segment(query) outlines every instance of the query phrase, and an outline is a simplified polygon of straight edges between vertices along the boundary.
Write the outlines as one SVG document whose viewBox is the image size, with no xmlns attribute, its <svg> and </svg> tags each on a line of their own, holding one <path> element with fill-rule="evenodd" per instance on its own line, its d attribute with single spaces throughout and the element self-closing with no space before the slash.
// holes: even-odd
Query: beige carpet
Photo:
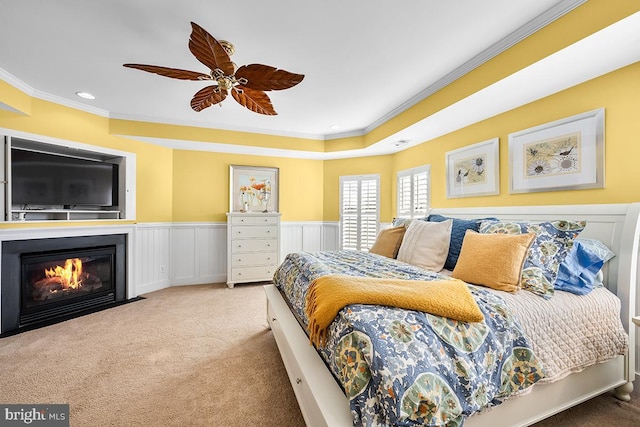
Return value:
<svg viewBox="0 0 640 427">
<path fill-rule="evenodd" d="M 70 403 L 71 426 L 303 426 L 303 421 L 271 332 L 267 328 L 264 293 L 261 286 L 253 285 L 228 289 L 223 285 L 174 287 L 146 295 L 146 299 L 0 340 L 0 403 Z"/>
<path fill-rule="evenodd" d="M 145 295 L 146 299 L 36 330 L 0 339 L 0 403 L 70 403 L 72 426 L 253 426 L 296 427 L 304 424 L 274 340 L 265 320 L 265 298 L 261 285 L 237 285 L 233 290 L 218 284 L 212 285 L 174 287 Z M 542 423 L 539 427 L 564 426 L 640 426 L 639 394 L 635 392 L 633 405 L 622 403 L 609 395 L 602 396 Z"/>
</svg>

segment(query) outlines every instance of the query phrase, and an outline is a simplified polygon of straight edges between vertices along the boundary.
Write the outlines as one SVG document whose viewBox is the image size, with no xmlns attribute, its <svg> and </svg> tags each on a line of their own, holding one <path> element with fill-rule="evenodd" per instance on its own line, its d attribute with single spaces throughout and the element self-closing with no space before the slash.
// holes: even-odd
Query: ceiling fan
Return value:
<svg viewBox="0 0 640 427">
<path fill-rule="evenodd" d="M 293 73 L 267 65 L 257 64 L 244 65 L 239 68 L 231 61 L 230 57 L 235 51 L 235 47 L 230 42 L 223 40 L 218 41 L 199 25 L 191 22 L 192 30 L 189 42 L 189 48 L 192 53 L 199 61 L 211 70 L 208 74 L 199 72 L 160 66 L 128 63 L 122 65 L 126 67 L 133 68 L 167 77 L 184 80 L 193 80 L 214 81 L 213 85 L 204 88 L 195 93 L 190 104 L 192 109 L 198 112 L 224 100 L 230 91 L 232 96 L 239 104 L 256 113 L 267 115 L 277 115 L 270 99 L 264 91 L 288 89 L 303 81 L 304 75 Z"/>
</svg>

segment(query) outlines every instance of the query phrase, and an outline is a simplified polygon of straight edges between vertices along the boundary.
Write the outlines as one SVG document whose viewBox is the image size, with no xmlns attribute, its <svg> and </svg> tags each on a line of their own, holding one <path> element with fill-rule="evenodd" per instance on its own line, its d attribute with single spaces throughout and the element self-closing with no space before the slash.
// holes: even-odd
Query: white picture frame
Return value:
<svg viewBox="0 0 640 427">
<path fill-rule="evenodd" d="M 446 170 L 446 192 L 447 198 L 454 198 L 496 195 L 500 194 L 499 185 L 499 137 L 450 151 L 445 154 Z"/>
<path fill-rule="evenodd" d="M 278 212 L 279 206 L 279 169 L 272 167 L 265 167 L 234 165 L 230 165 L 230 212 L 260 212 L 264 213 L 273 212 Z"/>
<path fill-rule="evenodd" d="M 604 108 L 600 108 L 563 119 L 509 134 L 509 164 L 510 172 L 509 193 L 524 193 L 601 188 L 605 187 L 604 152 Z"/>
</svg>

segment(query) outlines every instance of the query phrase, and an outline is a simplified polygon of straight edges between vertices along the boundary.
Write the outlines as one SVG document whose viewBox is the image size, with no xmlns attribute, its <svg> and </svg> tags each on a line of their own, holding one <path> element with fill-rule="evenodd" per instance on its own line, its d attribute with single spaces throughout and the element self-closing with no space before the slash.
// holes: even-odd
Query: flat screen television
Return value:
<svg viewBox="0 0 640 427">
<path fill-rule="evenodd" d="M 118 206 L 118 165 L 104 162 L 26 150 L 12 147 L 11 154 L 11 192 L 12 204 L 52 207 L 61 206 L 67 210 L 76 207 L 99 208 L 106 208 Z"/>
</svg>

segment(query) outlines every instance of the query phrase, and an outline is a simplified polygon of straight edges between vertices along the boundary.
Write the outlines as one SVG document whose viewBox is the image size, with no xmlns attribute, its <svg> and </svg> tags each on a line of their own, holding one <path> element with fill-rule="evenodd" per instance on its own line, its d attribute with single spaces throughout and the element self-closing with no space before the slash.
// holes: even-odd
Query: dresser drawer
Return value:
<svg viewBox="0 0 640 427">
<path fill-rule="evenodd" d="M 262 216 L 234 216 L 231 220 L 231 225 L 278 225 L 278 217 L 270 216 L 260 217 Z"/>
<path fill-rule="evenodd" d="M 272 280 L 274 272 L 275 272 L 276 266 L 260 266 L 258 267 L 244 267 L 232 268 L 231 276 L 232 282 L 259 281 L 263 281 Z"/>
<path fill-rule="evenodd" d="M 233 240 L 231 243 L 231 250 L 232 254 L 239 253 L 247 252 L 270 251 L 276 251 L 278 246 L 277 239 L 259 239 L 243 240 Z"/>
<path fill-rule="evenodd" d="M 277 251 L 271 252 L 243 253 L 233 254 L 231 258 L 232 266 L 233 268 L 243 266 L 275 265 L 277 262 Z"/>
<path fill-rule="evenodd" d="M 236 226 L 230 228 L 232 233 L 231 238 L 233 240 L 240 238 L 267 238 L 269 237 L 274 238 L 278 238 L 278 226 Z"/>
</svg>

